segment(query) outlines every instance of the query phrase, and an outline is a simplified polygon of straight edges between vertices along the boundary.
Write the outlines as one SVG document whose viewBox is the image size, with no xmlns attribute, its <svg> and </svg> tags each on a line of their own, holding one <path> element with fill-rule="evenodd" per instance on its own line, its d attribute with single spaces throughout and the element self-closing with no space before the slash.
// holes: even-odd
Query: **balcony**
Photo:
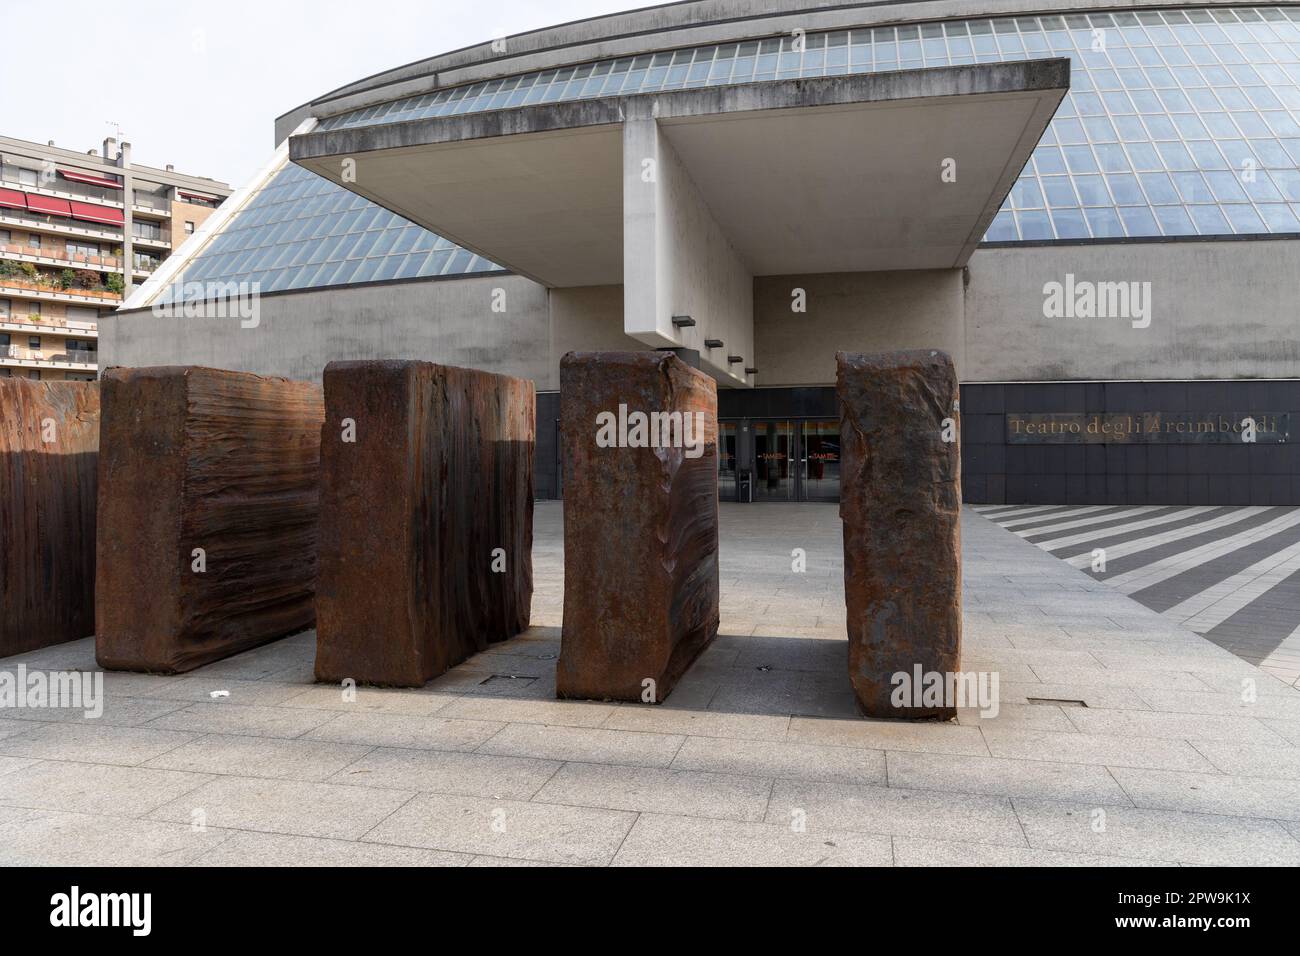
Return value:
<svg viewBox="0 0 1300 956">
<path fill-rule="evenodd" d="M 53 281 L 35 281 L 24 276 L 0 276 L 0 298 L 12 295 L 26 296 L 51 301 L 115 305 L 121 302 L 123 294 L 104 289 L 90 289 L 71 287 L 63 288 Z"/>
<path fill-rule="evenodd" d="M 33 318 L 18 315 L 0 314 L 0 332 L 27 334 L 59 335 L 65 338 L 98 339 L 98 329 L 85 323 L 76 323 L 40 316 Z"/>
<path fill-rule="evenodd" d="M 132 199 L 132 207 L 134 212 L 161 218 L 171 218 L 171 197 L 136 191 Z"/>
<path fill-rule="evenodd" d="M 134 258 L 133 270 L 135 274 L 148 276 L 161 267 L 163 259 L 156 259 L 136 254 Z"/>
<path fill-rule="evenodd" d="M 99 271 L 121 272 L 123 262 L 120 256 L 101 255 L 97 256 L 68 253 L 66 249 L 35 247 L 10 242 L 0 244 L 0 258 L 11 258 L 36 264 L 49 266 L 93 269 Z"/>
<path fill-rule="evenodd" d="M 0 226 L 15 226 L 26 229 L 63 235 L 104 240 L 120 245 L 124 234 L 120 228 L 102 227 L 87 222 L 18 210 L 6 207 L 0 207 Z"/>
<path fill-rule="evenodd" d="M 160 230 L 157 235 L 143 234 L 145 235 L 136 234 L 132 236 L 132 240 L 133 244 L 151 246 L 170 250 L 171 246 L 171 235 L 170 230 Z"/>
<path fill-rule="evenodd" d="M 0 366 L 24 368 L 47 368 L 85 371 L 97 368 L 98 352 L 79 350 L 46 354 L 41 350 L 26 349 L 14 344 L 0 347 Z"/>
<path fill-rule="evenodd" d="M 69 364 L 84 367 L 96 367 L 98 362 L 98 351 L 74 350 L 68 352 L 51 354 L 45 360 L 60 364 Z"/>
<path fill-rule="evenodd" d="M 123 208 L 123 194 L 121 190 L 81 183 L 75 183 L 56 176 L 46 181 L 44 177 L 38 175 L 36 183 L 26 182 L 13 175 L 0 176 L 0 186 L 32 193 L 67 199 Z"/>
</svg>

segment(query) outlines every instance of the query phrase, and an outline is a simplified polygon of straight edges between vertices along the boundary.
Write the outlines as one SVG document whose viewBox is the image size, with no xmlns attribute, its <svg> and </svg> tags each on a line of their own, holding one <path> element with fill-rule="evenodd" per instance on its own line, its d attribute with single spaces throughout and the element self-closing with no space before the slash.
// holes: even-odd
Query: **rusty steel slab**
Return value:
<svg viewBox="0 0 1300 956">
<path fill-rule="evenodd" d="M 557 668 L 557 696 L 661 703 L 697 656 L 716 635 L 719 622 L 717 404 L 715 381 L 668 352 L 569 352 L 561 364 L 561 416 L 563 437 L 565 585 L 561 652 Z"/>
<path fill-rule="evenodd" d="M 528 628 L 532 591 L 532 541 L 535 396 L 529 380 L 418 361 L 350 361 L 329 363 L 324 374 L 326 417 L 321 439 L 322 475 L 321 559 L 317 590 L 317 680 L 418 687 L 493 643 L 505 640 Z"/>
<path fill-rule="evenodd" d="M 197 367 L 111 368 L 102 375 L 103 420 L 99 478 L 96 617 L 97 659 L 104 668 L 177 674 L 313 626 L 313 592 L 317 558 L 319 444 L 323 410 L 322 389 L 312 384 Z"/>
<path fill-rule="evenodd" d="M 837 352 L 837 391 L 841 409 L 842 472 L 841 492 L 850 677 L 860 709 L 870 718 L 951 719 L 957 710 L 948 696 L 936 701 L 924 692 L 936 680 L 946 682 L 960 671 L 961 617 L 960 504 L 957 378 L 951 357 L 937 350 L 909 350 L 866 355 Z"/>
<path fill-rule="evenodd" d="M 94 630 L 96 476 L 99 439 L 100 392 L 98 382 L 59 382 L 4 378 L 0 380 L 0 657 L 90 636 Z"/>
</svg>

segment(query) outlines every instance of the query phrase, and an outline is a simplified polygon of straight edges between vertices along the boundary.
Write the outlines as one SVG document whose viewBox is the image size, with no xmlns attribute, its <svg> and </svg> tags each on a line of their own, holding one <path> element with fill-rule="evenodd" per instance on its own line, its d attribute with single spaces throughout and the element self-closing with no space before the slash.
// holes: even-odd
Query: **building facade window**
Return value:
<svg viewBox="0 0 1300 956">
<path fill-rule="evenodd" d="M 192 221 L 184 221 L 184 231 L 185 235 L 192 235 L 195 230 L 195 223 Z"/>
<path fill-rule="evenodd" d="M 67 257 L 71 259 L 83 259 L 101 256 L 101 251 L 100 246 L 96 243 L 82 241 L 66 240 L 66 247 Z"/>
<path fill-rule="evenodd" d="M 28 346 L 30 350 L 39 351 L 41 348 L 41 336 L 29 336 L 29 342 Z"/>
<path fill-rule="evenodd" d="M 11 315 L 11 300 L 6 298 L 0 298 L 0 319 L 8 319 Z"/>
</svg>

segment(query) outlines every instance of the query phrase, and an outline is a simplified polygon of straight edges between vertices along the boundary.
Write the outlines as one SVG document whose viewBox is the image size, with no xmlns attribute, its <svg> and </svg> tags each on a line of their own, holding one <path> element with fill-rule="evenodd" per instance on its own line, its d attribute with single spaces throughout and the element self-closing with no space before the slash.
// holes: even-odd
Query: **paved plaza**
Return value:
<svg viewBox="0 0 1300 956">
<path fill-rule="evenodd" d="M 1294 686 L 1300 686 L 1300 507 L 1141 507 L 1123 506 L 1077 507 L 976 507 L 981 514 L 1141 603 Z M 1094 552 L 1105 551 L 1106 567 L 1094 567 Z"/>
<path fill-rule="evenodd" d="M 662 706 L 554 701 L 563 591 L 561 504 L 538 502 L 533 628 L 417 690 L 361 690 L 352 702 L 337 687 L 312 685 L 314 635 L 305 633 L 176 678 L 107 673 L 105 714 L 89 721 L 79 711 L 17 710 L 0 713 L 0 864 L 390 865 L 606 864 L 935 865 L 1115 865 L 1238 864 L 1300 865 L 1300 690 L 968 507 L 963 516 L 965 669 L 998 673 L 1001 705 L 995 718 L 966 709 L 955 723 L 912 724 L 858 719 L 846 678 L 840 518 L 834 505 L 723 505 L 721 635 Z M 84 640 L 0 661 L 0 670 L 94 668 L 92 641 Z"/>
</svg>

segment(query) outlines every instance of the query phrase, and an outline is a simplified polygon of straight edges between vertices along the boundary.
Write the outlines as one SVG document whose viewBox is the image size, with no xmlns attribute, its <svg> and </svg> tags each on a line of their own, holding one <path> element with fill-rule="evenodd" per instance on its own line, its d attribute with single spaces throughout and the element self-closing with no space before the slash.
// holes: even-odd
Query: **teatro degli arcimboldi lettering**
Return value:
<svg viewBox="0 0 1300 956">
<path fill-rule="evenodd" d="M 1011 442 L 1059 442 L 1204 441 L 1252 441 L 1276 443 L 1288 441 L 1289 415 L 1273 413 L 1253 415 L 1245 413 L 1158 413 L 1026 413 L 1006 415 L 1007 440 Z"/>
</svg>

